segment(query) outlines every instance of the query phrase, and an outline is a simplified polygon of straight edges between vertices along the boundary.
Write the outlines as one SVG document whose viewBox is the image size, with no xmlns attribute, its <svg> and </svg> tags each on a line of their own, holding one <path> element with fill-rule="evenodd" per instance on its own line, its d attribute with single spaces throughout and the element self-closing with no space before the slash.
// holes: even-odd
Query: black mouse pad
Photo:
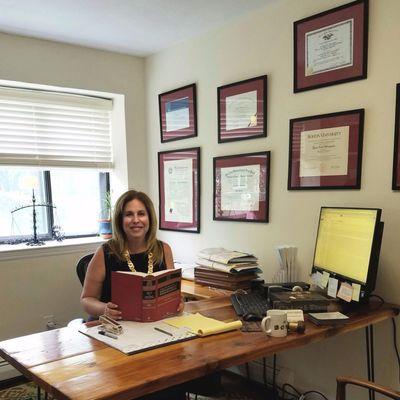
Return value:
<svg viewBox="0 0 400 400">
<path fill-rule="evenodd" d="M 242 321 L 243 327 L 242 325 L 241 331 L 246 332 L 260 332 L 262 331 L 261 326 L 261 322 L 259 321 L 243 321 L 242 319 Z"/>
</svg>

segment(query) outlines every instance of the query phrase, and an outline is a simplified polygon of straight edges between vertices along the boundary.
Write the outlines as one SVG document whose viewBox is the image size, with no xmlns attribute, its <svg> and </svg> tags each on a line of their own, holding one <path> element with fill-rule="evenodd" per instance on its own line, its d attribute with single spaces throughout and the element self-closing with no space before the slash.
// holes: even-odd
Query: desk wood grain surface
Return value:
<svg viewBox="0 0 400 400">
<path fill-rule="evenodd" d="M 260 332 L 247 332 L 235 331 L 174 344 L 164 347 L 128 356 L 80 333 L 70 328 L 64 328 L 0 342 L 0 355 L 25 375 L 36 382 L 51 395 L 58 399 L 94 400 L 99 399 L 131 399 L 223 369 L 292 348 L 303 346 L 313 342 L 368 326 L 397 315 L 399 309 L 396 305 L 385 304 L 378 307 L 371 307 L 351 316 L 349 323 L 341 326 L 318 327 L 306 321 L 306 334 L 291 333 L 286 338 L 271 338 Z M 226 321 L 237 319 L 228 296 L 195 302 L 186 303 L 185 310 L 191 312 L 200 312 L 205 315 Z"/>
<path fill-rule="evenodd" d="M 195 300 L 199 300 L 208 299 L 216 297 L 223 297 L 229 295 L 232 291 L 221 289 L 203 285 L 198 284 L 193 281 L 182 279 L 181 284 L 181 290 L 183 295 L 189 299 Z"/>
</svg>

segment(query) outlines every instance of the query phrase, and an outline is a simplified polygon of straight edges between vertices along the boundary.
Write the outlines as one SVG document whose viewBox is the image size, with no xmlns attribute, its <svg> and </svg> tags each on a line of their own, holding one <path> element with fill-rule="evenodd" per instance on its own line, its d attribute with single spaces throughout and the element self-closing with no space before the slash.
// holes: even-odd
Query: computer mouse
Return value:
<svg viewBox="0 0 400 400">
<path fill-rule="evenodd" d="M 253 321 L 257 321 L 262 320 L 262 316 L 258 314 L 254 313 L 247 313 L 242 316 L 242 318 L 243 320 L 248 322 Z"/>
<path fill-rule="evenodd" d="M 298 285 L 294 286 L 293 285 L 292 291 L 295 292 L 303 292 L 303 288 L 300 286 L 296 286 Z"/>
</svg>

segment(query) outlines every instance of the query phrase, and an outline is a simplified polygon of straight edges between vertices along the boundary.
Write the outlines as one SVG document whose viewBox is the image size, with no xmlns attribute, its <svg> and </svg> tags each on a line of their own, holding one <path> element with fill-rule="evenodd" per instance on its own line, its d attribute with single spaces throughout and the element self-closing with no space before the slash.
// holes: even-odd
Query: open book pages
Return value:
<svg viewBox="0 0 400 400">
<path fill-rule="evenodd" d="M 262 272 L 257 262 L 240 263 L 225 264 L 218 262 L 213 261 L 202 258 L 198 258 L 196 262 L 198 265 L 208 267 L 220 271 L 233 274 L 247 272 L 261 273 Z"/>
<path fill-rule="evenodd" d="M 223 248 L 209 248 L 201 250 L 198 254 L 198 257 L 209 260 L 225 264 L 240 263 L 257 262 L 257 258 L 254 256 L 248 253 L 227 250 Z"/>
<path fill-rule="evenodd" d="M 164 275 L 168 275 L 175 271 L 179 270 L 179 268 L 175 268 L 177 269 L 170 269 L 158 271 L 151 274 L 141 272 L 137 271 L 134 272 L 130 271 L 115 271 L 115 272 L 123 274 L 133 275 L 141 277 L 158 277 Z"/>
<path fill-rule="evenodd" d="M 186 328 L 193 333 L 199 336 L 206 336 L 230 331 L 242 328 L 242 322 L 239 320 L 231 322 L 225 322 L 217 320 L 212 318 L 206 317 L 199 313 L 195 314 L 185 314 L 178 317 L 166 319 L 164 322 L 176 328 Z"/>
</svg>

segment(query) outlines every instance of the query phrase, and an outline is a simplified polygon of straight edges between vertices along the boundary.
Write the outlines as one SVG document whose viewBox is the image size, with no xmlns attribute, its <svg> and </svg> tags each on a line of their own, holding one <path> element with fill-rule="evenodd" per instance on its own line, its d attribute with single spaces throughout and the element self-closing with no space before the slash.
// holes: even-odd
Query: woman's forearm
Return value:
<svg viewBox="0 0 400 400">
<path fill-rule="evenodd" d="M 96 298 L 92 297 L 86 297 L 81 299 L 81 304 L 86 313 L 94 317 L 97 317 L 103 314 L 104 314 L 105 309 L 107 303 L 102 302 Z"/>
</svg>

